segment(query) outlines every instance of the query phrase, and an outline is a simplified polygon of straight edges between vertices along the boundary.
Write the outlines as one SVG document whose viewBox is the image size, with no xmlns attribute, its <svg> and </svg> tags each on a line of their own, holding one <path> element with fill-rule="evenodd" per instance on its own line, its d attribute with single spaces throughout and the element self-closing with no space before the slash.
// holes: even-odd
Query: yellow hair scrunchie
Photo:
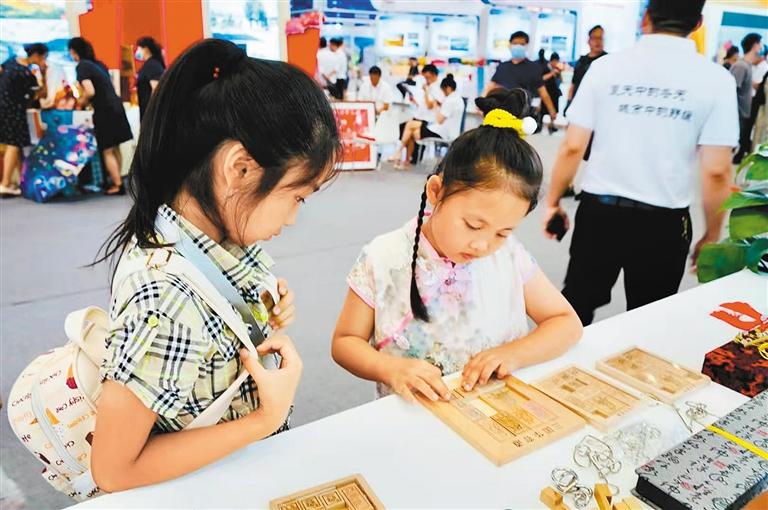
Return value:
<svg viewBox="0 0 768 510">
<path fill-rule="evenodd" d="M 498 108 L 496 108 L 487 113 L 484 118 L 483 125 L 486 125 L 497 128 L 510 128 L 515 130 L 521 138 L 525 138 L 526 133 L 523 120 L 505 110 Z"/>
</svg>

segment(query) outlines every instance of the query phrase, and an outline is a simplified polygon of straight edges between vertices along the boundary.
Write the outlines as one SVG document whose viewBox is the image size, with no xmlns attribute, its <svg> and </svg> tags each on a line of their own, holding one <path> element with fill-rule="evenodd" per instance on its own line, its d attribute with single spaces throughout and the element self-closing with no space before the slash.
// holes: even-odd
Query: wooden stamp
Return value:
<svg viewBox="0 0 768 510">
<path fill-rule="evenodd" d="M 342 510 L 346 508 L 346 503 L 343 498 L 337 490 L 333 490 L 319 495 L 325 509 L 330 510 Z"/>
<path fill-rule="evenodd" d="M 596 484 L 594 487 L 594 491 L 593 495 L 597 503 L 600 510 L 612 510 L 612 506 L 611 501 L 612 500 L 611 491 L 607 484 Z"/>
<path fill-rule="evenodd" d="M 596 366 L 598 370 L 643 392 L 654 396 L 663 402 L 671 404 L 686 394 L 694 390 L 707 385 L 711 381 L 707 376 L 637 347 L 634 347 L 598 362 Z"/>
<path fill-rule="evenodd" d="M 624 498 L 622 502 L 627 506 L 627 510 L 643 510 L 643 507 L 639 499 L 633 496 L 629 496 Z"/>
<path fill-rule="evenodd" d="M 540 496 L 540 500 L 548 509 L 553 510 L 570 510 L 568 506 L 564 504 L 563 499 L 563 495 L 558 492 L 552 487 L 547 487 L 541 490 Z"/>
<path fill-rule="evenodd" d="M 441 420 L 493 462 L 500 466 L 565 436 L 583 427 L 586 423 L 581 417 L 535 388 L 510 376 L 501 380 L 494 380 L 487 386 L 479 387 L 470 392 L 457 391 L 460 378 L 445 382 L 453 392 L 453 399 L 449 402 L 433 402 L 420 396 L 419 401 Z"/>
<path fill-rule="evenodd" d="M 269 505 L 270 510 L 381 510 L 385 508 L 383 504 L 377 497 L 362 476 L 358 474 L 271 501 Z"/>
<path fill-rule="evenodd" d="M 324 510 L 324 506 L 316 495 L 315 495 L 302 499 L 300 502 L 302 506 L 305 510 Z"/>
<path fill-rule="evenodd" d="M 596 376 L 576 366 L 569 366 L 534 383 L 532 385 L 577 413 L 598 429 L 604 432 L 614 425 L 619 420 L 640 408 L 642 404 L 641 399 L 625 391 L 602 378 Z"/>
</svg>

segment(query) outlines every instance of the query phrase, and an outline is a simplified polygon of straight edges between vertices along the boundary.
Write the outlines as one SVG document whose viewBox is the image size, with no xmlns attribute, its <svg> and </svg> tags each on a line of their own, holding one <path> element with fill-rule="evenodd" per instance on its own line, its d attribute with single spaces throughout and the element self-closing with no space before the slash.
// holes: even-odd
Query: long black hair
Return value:
<svg viewBox="0 0 768 510">
<path fill-rule="evenodd" d="M 531 145 L 524 141 L 514 129 L 500 128 L 485 125 L 466 132 L 452 143 L 445 157 L 438 166 L 435 174 L 442 177 L 444 193 L 441 200 L 445 200 L 449 195 L 468 189 L 497 189 L 505 187 L 530 203 L 528 213 L 536 207 L 543 177 L 542 163 L 537 153 Z M 495 109 L 502 109 L 522 119 L 529 113 L 529 97 L 523 89 L 496 88 L 485 97 L 477 98 L 474 102 L 484 115 Z M 419 245 L 427 201 L 426 184 L 421 197 L 412 255 L 410 295 L 411 310 L 415 318 L 428 322 L 429 314 L 419 292 L 415 274 Z"/>
<path fill-rule="evenodd" d="M 82 60 L 86 60 L 95 61 L 96 59 L 94 49 L 91 43 L 85 39 L 81 37 L 73 37 L 68 42 L 68 49 L 73 50 L 77 53 L 78 57 Z"/>
<path fill-rule="evenodd" d="M 165 63 L 162 52 L 162 49 L 160 45 L 156 40 L 149 36 L 145 36 L 138 39 L 136 45 L 138 47 L 148 48 L 153 58 L 157 59 L 165 68 Z"/>
<path fill-rule="evenodd" d="M 324 94 L 304 72 L 284 62 L 250 58 L 234 44 L 225 40 L 207 39 L 193 45 L 177 58 L 161 79 L 142 121 L 140 135 L 129 175 L 131 195 L 134 203 L 127 217 L 102 247 L 100 262 L 122 253 L 133 239 L 142 247 L 160 247 L 154 226 L 158 209 L 163 203 L 171 203 L 180 191 L 185 190 L 198 202 L 209 220 L 226 236 L 226 232 L 213 191 L 212 161 L 219 148 L 227 141 L 239 141 L 264 171 L 258 185 L 249 196 L 258 201 L 275 188 L 291 166 L 300 164 L 304 175 L 294 186 L 300 187 L 334 177 L 333 167 L 340 148 L 335 118 Z"/>
</svg>

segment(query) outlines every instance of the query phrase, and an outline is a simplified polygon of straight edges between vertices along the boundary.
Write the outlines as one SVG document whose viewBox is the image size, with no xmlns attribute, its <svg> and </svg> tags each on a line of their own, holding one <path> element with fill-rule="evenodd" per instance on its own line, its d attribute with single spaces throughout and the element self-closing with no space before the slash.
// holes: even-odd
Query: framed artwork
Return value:
<svg viewBox="0 0 768 510">
<path fill-rule="evenodd" d="M 343 148 L 343 156 L 337 167 L 342 170 L 360 170 L 375 169 L 377 165 L 377 149 L 372 143 L 372 136 L 375 126 L 375 104 L 371 102 L 331 102 L 336 119 Z"/>
</svg>

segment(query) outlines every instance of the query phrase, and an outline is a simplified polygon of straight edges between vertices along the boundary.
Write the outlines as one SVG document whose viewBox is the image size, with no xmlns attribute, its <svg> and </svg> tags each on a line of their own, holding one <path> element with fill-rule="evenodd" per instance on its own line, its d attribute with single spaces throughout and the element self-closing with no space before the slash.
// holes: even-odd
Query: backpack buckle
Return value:
<svg viewBox="0 0 768 510">
<path fill-rule="evenodd" d="M 169 262 L 172 255 L 172 251 L 168 249 L 156 249 L 151 252 L 147 259 L 146 264 L 147 268 L 156 270 L 161 268 L 165 266 Z"/>
</svg>

